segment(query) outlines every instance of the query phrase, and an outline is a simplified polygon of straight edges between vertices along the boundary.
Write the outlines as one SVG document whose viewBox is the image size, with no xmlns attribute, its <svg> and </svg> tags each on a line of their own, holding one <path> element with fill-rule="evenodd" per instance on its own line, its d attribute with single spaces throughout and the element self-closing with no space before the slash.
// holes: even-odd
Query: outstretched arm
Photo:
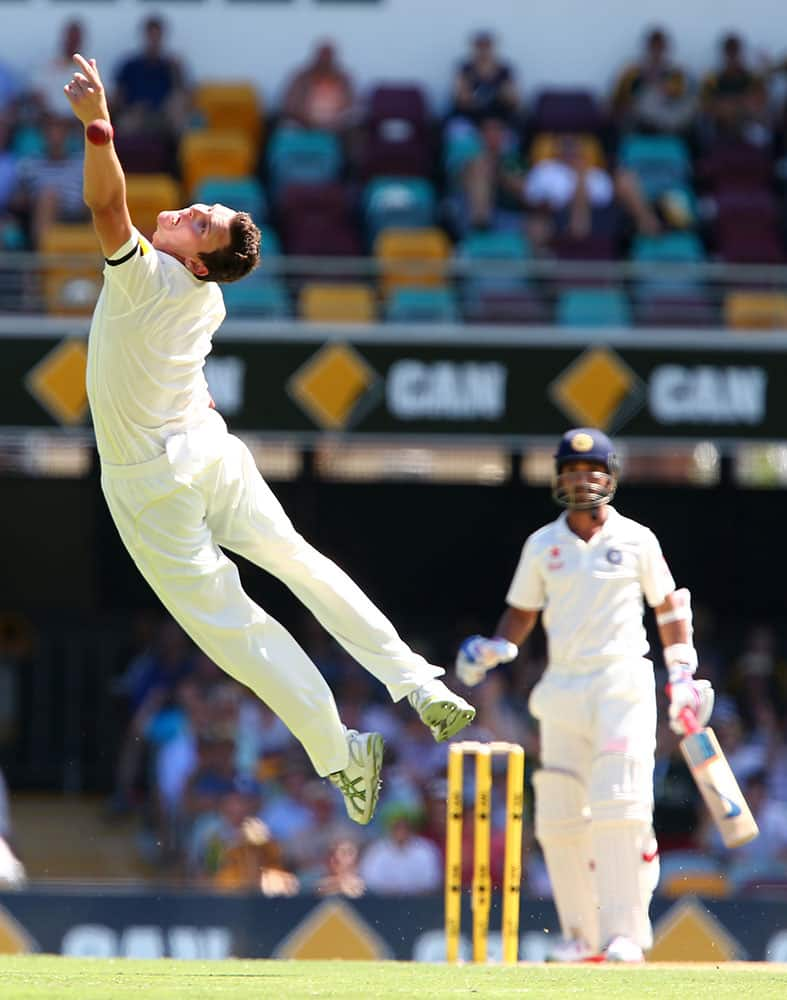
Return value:
<svg viewBox="0 0 787 1000">
<path fill-rule="evenodd" d="M 125 181 L 122 168 L 111 140 L 105 145 L 94 145 L 85 136 L 83 199 L 92 212 L 93 222 L 104 256 L 108 259 L 131 238 L 132 226 L 126 202 Z M 78 68 L 64 90 L 73 112 L 86 129 L 89 124 L 97 119 L 111 123 L 103 84 L 94 59 L 88 60 L 76 53 L 73 58 Z"/>
</svg>

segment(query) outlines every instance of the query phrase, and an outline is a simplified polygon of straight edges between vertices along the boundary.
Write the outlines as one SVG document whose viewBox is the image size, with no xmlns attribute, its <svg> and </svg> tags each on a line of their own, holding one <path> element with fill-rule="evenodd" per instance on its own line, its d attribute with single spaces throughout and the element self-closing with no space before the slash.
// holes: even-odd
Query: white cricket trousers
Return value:
<svg viewBox="0 0 787 1000">
<path fill-rule="evenodd" d="M 247 447 L 227 431 L 219 415 L 212 411 L 206 424 L 168 439 L 166 453 L 139 465 L 102 465 L 102 488 L 117 529 L 137 567 L 173 618 L 222 669 L 255 692 L 283 721 L 302 744 L 321 777 L 342 769 L 349 763 L 347 741 L 330 688 L 310 658 L 281 624 L 251 600 L 242 588 L 237 567 L 221 549 L 234 551 L 282 580 L 348 652 L 387 687 L 395 702 L 423 683 L 444 673 L 406 645 L 386 618 L 339 567 L 312 547 L 296 530 L 260 474 Z"/>
</svg>

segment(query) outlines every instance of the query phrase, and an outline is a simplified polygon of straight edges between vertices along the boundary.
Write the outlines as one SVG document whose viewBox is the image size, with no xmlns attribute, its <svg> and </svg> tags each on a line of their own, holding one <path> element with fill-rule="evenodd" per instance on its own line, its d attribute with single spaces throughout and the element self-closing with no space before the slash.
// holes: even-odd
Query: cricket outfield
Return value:
<svg viewBox="0 0 787 1000">
<path fill-rule="evenodd" d="M 520 996 L 534 999 L 579 996 L 601 1000 L 650 997 L 672 1000 L 753 996 L 760 1000 L 783 998 L 787 993 L 787 966 L 762 963 L 736 963 L 665 965 L 654 964 L 635 967 L 578 965 L 566 966 L 523 964 L 515 967 L 386 962 L 227 960 L 214 962 L 161 960 L 97 959 L 84 960 L 49 956 L 0 957 L 0 995 L 6 1000 L 115 1000 L 144 997 L 148 1000 L 306 1000 L 310 998 L 357 998 L 361 1000 L 425 997 L 434 1000 L 471 995 L 493 999 Z"/>
</svg>

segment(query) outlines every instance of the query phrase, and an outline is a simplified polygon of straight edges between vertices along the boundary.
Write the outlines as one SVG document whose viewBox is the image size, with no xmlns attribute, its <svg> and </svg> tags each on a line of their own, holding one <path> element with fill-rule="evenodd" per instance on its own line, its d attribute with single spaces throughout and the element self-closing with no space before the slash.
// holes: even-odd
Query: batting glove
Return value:
<svg viewBox="0 0 787 1000">
<path fill-rule="evenodd" d="M 681 718 L 681 712 L 686 708 L 693 714 L 700 728 L 706 725 L 712 713 L 715 697 L 715 693 L 709 681 L 704 679 L 695 679 L 689 671 L 685 671 L 682 675 L 671 677 L 666 689 L 670 699 L 669 711 L 670 727 L 672 731 L 681 736 L 686 735 L 687 730 Z"/>
<path fill-rule="evenodd" d="M 467 686 L 475 686 L 485 679 L 487 671 L 502 663 L 511 662 L 518 654 L 518 647 L 506 639 L 498 637 L 488 638 L 478 635 L 466 638 L 461 645 L 456 661 L 456 671 L 458 679 Z"/>
</svg>

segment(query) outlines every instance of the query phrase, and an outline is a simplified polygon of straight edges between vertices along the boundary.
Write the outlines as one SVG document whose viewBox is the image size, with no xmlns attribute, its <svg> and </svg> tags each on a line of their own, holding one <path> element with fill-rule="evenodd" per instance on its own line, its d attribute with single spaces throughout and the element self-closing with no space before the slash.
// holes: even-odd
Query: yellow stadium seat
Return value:
<svg viewBox="0 0 787 1000">
<path fill-rule="evenodd" d="M 298 310 L 300 318 L 308 321 L 325 322 L 372 322 L 376 317 L 375 299 L 373 290 L 367 285 L 356 283 L 333 284 L 318 282 L 304 284 L 300 292 Z"/>
<path fill-rule="evenodd" d="M 446 282 L 446 276 L 440 265 L 451 256 L 451 244 L 445 233 L 438 228 L 407 229 L 389 228 L 381 231 L 375 241 L 375 253 L 381 268 L 381 283 L 384 294 L 388 295 L 393 288 L 410 286 L 429 287 L 443 286 Z"/>
<path fill-rule="evenodd" d="M 253 173 L 257 155 L 254 144 L 245 133 L 235 130 L 200 129 L 186 132 L 181 140 L 179 152 L 184 188 L 189 198 L 200 181 L 208 178 L 240 177 Z"/>
<path fill-rule="evenodd" d="M 155 229 L 159 212 L 168 209 L 176 209 L 181 207 L 181 194 L 179 184 L 167 174 L 129 174 L 126 178 L 127 203 L 132 221 L 139 231 L 150 238 Z"/>
<path fill-rule="evenodd" d="M 544 160 L 557 158 L 560 135 L 553 133 L 538 133 L 533 139 L 529 152 L 529 158 L 532 165 Z M 573 136 L 579 140 L 583 159 L 587 166 L 604 168 L 606 164 L 604 153 L 600 142 L 593 134 L 583 133 Z"/>
<path fill-rule="evenodd" d="M 43 262 L 43 292 L 48 312 L 67 315 L 86 315 L 92 312 L 102 285 L 102 261 L 100 248 L 92 224 L 57 224 L 48 228 L 43 235 L 39 249 L 42 254 L 55 254 L 70 258 L 67 262 Z"/>
<path fill-rule="evenodd" d="M 768 329 L 780 329 L 787 330 L 787 294 L 778 292 L 756 291 L 733 291 L 726 295 L 724 303 L 725 324 L 730 328 L 755 330 Z"/>
<path fill-rule="evenodd" d="M 252 140 L 255 150 L 259 148 L 263 130 L 263 107 L 257 91 L 252 83 L 244 81 L 204 81 L 196 87 L 194 94 L 194 103 L 196 108 L 203 116 L 208 128 L 223 130 L 231 129 L 243 132 Z"/>
</svg>

